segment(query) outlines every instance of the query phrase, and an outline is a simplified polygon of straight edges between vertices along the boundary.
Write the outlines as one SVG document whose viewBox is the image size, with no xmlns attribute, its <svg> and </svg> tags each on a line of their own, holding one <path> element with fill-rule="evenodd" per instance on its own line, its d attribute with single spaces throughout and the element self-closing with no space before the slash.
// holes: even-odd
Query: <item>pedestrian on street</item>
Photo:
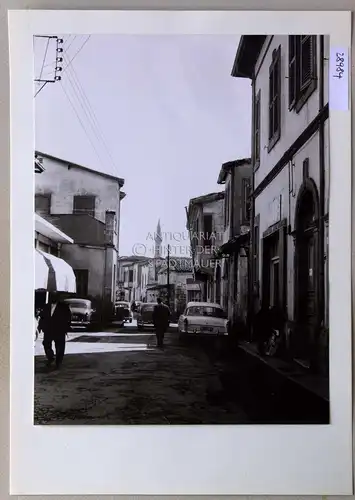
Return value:
<svg viewBox="0 0 355 500">
<path fill-rule="evenodd" d="M 38 339 L 39 335 L 39 330 L 38 325 L 39 327 L 40 313 L 40 309 L 36 307 L 34 317 L 34 321 L 35 339 L 35 343 Z"/>
<path fill-rule="evenodd" d="M 163 304 L 160 298 L 157 299 L 157 304 L 154 308 L 153 315 L 153 323 L 155 328 L 157 340 L 157 347 L 162 348 L 164 344 L 164 336 L 169 326 L 170 313 L 170 309 L 167 305 Z"/>
<path fill-rule="evenodd" d="M 259 310 L 254 319 L 253 330 L 254 335 L 256 340 L 259 354 L 264 355 L 265 353 L 265 343 L 269 338 L 272 332 L 271 315 L 270 309 L 266 304 L 262 304 Z"/>
<path fill-rule="evenodd" d="M 63 361 L 65 349 L 66 336 L 71 324 L 71 314 L 69 305 L 59 299 L 59 295 L 55 295 L 50 303 L 48 303 L 44 308 L 39 323 L 39 330 L 43 332 L 43 345 L 47 359 L 47 366 L 49 369 L 55 361 L 56 369 L 59 369 Z M 53 341 L 55 345 L 55 355 L 52 347 Z"/>
</svg>

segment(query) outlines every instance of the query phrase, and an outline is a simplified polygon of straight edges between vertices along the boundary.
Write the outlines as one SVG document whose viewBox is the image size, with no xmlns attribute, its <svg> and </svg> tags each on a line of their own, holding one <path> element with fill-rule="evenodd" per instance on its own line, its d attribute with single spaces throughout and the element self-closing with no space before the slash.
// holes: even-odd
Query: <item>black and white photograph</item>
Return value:
<svg viewBox="0 0 355 500">
<path fill-rule="evenodd" d="M 59 33 L 34 35 L 34 94 L 35 116 L 34 186 L 35 231 L 34 350 L 34 425 L 108 425 L 329 424 L 329 323 L 329 275 L 328 225 L 330 191 L 329 74 L 330 43 L 328 35 L 88 35 Z"/>
</svg>

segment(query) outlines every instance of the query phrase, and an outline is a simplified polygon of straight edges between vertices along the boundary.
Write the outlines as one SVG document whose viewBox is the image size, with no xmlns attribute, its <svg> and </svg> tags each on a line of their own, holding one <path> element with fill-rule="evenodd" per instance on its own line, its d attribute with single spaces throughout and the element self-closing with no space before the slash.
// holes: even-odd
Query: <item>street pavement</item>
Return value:
<svg viewBox="0 0 355 500">
<path fill-rule="evenodd" d="M 248 354 L 242 349 L 231 350 L 228 344 L 217 345 L 204 339 L 190 339 L 184 342 L 178 341 L 177 326 L 173 324 L 166 336 L 164 350 L 157 349 L 154 331 L 138 331 L 135 321 L 120 328 L 117 324 L 102 332 L 69 332 L 66 347 L 66 353 L 61 371 L 50 371 L 46 369 L 41 337 L 35 342 L 35 373 L 34 424 L 78 425 L 166 424 L 176 425 L 191 424 L 325 424 L 329 422 L 329 404 L 311 394 L 278 373 L 256 357 Z"/>
<path fill-rule="evenodd" d="M 157 349 L 154 331 L 139 332 L 135 322 L 120 328 L 114 326 L 105 332 L 77 332 L 69 334 L 63 366 L 60 371 L 47 371 L 40 337 L 35 345 L 35 424 L 102 424 L 174 424 L 235 424 L 248 422 L 248 418 L 239 401 L 226 396 L 220 376 L 220 367 L 211 358 L 199 342 L 182 344 L 178 339 L 176 325 L 172 326 L 166 336 L 164 350 Z"/>
</svg>

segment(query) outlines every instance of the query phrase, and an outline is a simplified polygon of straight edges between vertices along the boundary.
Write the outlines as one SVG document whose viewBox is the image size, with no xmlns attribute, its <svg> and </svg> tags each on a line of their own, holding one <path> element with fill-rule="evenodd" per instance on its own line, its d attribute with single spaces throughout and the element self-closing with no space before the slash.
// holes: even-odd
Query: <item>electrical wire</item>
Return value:
<svg viewBox="0 0 355 500">
<path fill-rule="evenodd" d="M 71 59 L 66 67 L 64 67 L 62 73 L 64 73 L 73 62 L 73 61 L 81 51 L 88 41 L 90 39 L 91 35 L 88 35 L 85 41 L 84 42 L 77 51 Z"/>
<path fill-rule="evenodd" d="M 80 124 L 84 131 L 84 132 L 88 139 L 102 166 L 104 167 L 104 165 L 100 156 L 91 138 L 87 132 L 87 130 L 83 122 L 80 117 L 80 116 L 75 107 L 65 87 L 61 80 L 61 87 L 71 106 L 74 112 L 78 119 Z"/>
<path fill-rule="evenodd" d="M 49 46 L 50 38 L 48 38 L 45 52 L 42 65 L 41 71 L 39 76 L 39 80 L 41 80 L 42 75 L 45 63 L 48 50 Z"/>
<path fill-rule="evenodd" d="M 81 83 L 73 65 L 69 67 L 69 71 L 67 74 L 68 80 L 72 87 L 78 97 L 80 103 L 80 96 L 82 100 L 81 106 L 90 122 L 91 119 L 92 126 L 95 136 L 99 139 L 112 163 L 113 168 L 116 170 L 116 165 L 110 150 L 105 140 L 104 135 L 101 128 L 94 110 L 89 100 Z M 64 55 L 64 60 L 67 60 L 66 56 Z M 70 80 L 72 76 L 73 80 Z"/>
</svg>

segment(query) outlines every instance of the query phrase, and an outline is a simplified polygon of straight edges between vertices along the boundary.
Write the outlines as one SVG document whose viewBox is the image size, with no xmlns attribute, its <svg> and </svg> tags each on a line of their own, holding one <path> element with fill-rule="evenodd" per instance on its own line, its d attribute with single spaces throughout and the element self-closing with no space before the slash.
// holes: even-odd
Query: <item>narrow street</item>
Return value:
<svg viewBox="0 0 355 500">
<path fill-rule="evenodd" d="M 61 370 L 47 372 L 40 338 L 35 347 L 35 424 L 101 425 L 144 424 L 224 424 L 321 423 L 328 418 L 325 409 L 326 403 L 322 401 L 268 369 L 261 363 L 239 350 L 232 353 L 227 350 L 219 352 L 213 343 L 200 338 L 183 342 L 179 341 L 176 326 L 172 326 L 166 336 L 164 351 L 155 348 L 155 334 L 151 331 L 138 332 L 135 322 L 121 328 L 113 327 L 104 332 L 71 332 L 67 341 L 65 361 Z"/>
<path fill-rule="evenodd" d="M 202 346 L 198 344 L 187 343 L 182 345 L 178 340 L 176 327 L 171 328 L 166 337 L 164 351 L 155 348 L 155 336 L 152 331 L 138 332 L 135 322 L 113 331 L 96 333 L 81 333 L 70 334 L 67 344 L 65 361 L 61 370 L 47 373 L 40 338 L 37 342 L 35 362 L 35 424 L 42 424 L 219 424 L 247 423 L 247 416 L 239 404 L 232 400 L 226 400 L 220 378 L 218 365 L 212 363 Z"/>
</svg>

